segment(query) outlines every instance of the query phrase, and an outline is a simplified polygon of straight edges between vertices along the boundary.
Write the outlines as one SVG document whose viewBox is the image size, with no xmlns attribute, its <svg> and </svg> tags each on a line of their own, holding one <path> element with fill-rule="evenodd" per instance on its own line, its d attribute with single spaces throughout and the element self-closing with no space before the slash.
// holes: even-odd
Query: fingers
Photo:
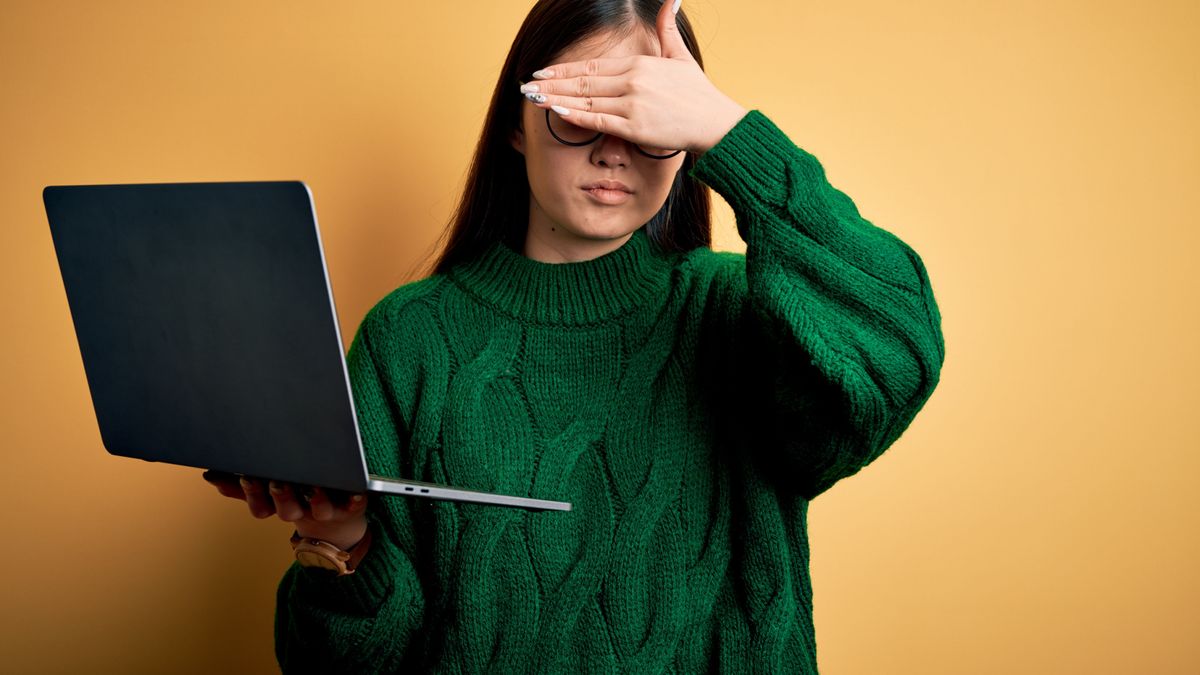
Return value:
<svg viewBox="0 0 1200 675">
<path fill-rule="evenodd" d="M 553 109 L 565 120 L 584 128 L 628 138 L 631 130 L 630 119 L 633 115 L 637 96 L 644 86 L 634 72 L 640 60 L 658 58 L 644 55 L 634 55 L 620 58 L 605 58 L 559 64 L 535 73 L 537 80 L 521 85 L 521 91 L 536 107 Z"/>
<path fill-rule="evenodd" d="M 341 491 L 318 488 L 314 487 L 309 502 L 313 519 L 322 522 L 338 522 L 353 519 L 362 513 L 366 508 L 366 496 L 362 494 L 349 494 Z"/>
<path fill-rule="evenodd" d="M 348 517 L 356 517 L 366 510 L 367 504 L 366 494 L 352 494 L 349 498 L 345 511 Z"/>
<path fill-rule="evenodd" d="M 567 108 L 573 111 L 582 111 L 609 114 L 615 116 L 628 117 L 630 102 L 625 98 L 615 98 L 581 97 L 535 93 L 527 93 L 525 97 L 538 108 L 551 108 L 555 106 Z"/>
<path fill-rule="evenodd" d="M 629 104 L 624 98 L 613 98 L 573 97 L 540 93 L 525 93 L 526 98 L 538 108 L 551 108 L 562 118 L 578 126 L 623 137 L 630 124 L 626 116 Z"/>
<path fill-rule="evenodd" d="M 274 503 L 274 508 L 280 519 L 286 522 L 293 522 L 303 519 L 307 514 L 296 489 L 291 484 L 278 481 L 270 481 L 269 487 L 270 495 Z"/>
<path fill-rule="evenodd" d="M 565 78 L 556 78 L 551 80 L 527 82 L 520 87 L 521 93 L 540 93 L 548 95 L 554 95 L 580 97 L 615 98 L 624 95 L 631 90 L 630 81 L 627 76 L 585 76 Z"/>
<path fill-rule="evenodd" d="M 334 519 L 335 512 L 335 506 L 329 494 L 324 490 L 318 487 L 314 487 L 308 501 L 313 519 L 322 522 L 327 522 Z"/>
<path fill-rule="evenodd" d="M 245 500 L 245 495 L 242 489 L 237 476 L 227 473 L 209 470 L 204 472 L 202 477 L 208 482 L 216 487 L 219 493 L 223 496 L 236 499 Z"/>
<path fill-rule="evenodd" d="M 556 79 L 560 80 L 583 76 L 603 76 L 620 75 L 631 69 L 639 56 L 634 55 L 625 57 L 599 58 L 551 65 L 533 73 L 534 78 L 538 80 Z"/>
<path fill-rule="evenodd" d="M 678 29 L 677 20 L 677 13 L 681 4 L 681 0 L 665 0 L 662 5 L 656 18 L 656 31 L 659 41 L 662 58 L 681 58 L 687 60 L 694 60 L 687 48 Z"/>
<path fill-rule="evenodd" d="M 308 519 L 325 523 L 337 523 L 357 518 L 366 508 L 366 496 L 362 494 L 350 494 L 342 491 L 296 485 L 280 481 L 271 481 L 250 477 L 240 477 L 223 472 L 207 471 L 202 475 L 206 481 L 214 485 L 222 496 L 244 500 L 253 516 L 260 519 L 276 515 L 286 522 L 295 522 Z"/>
<path fill-rule="evenodd" d="M 640 142 L 631 139 L 631 128 L 630 121 L 626 118 L 618 115 L 585 111 L 566 108 L 556 107 L 555 111 L 565 120 L 577 126 L 611 135 L 634 142 Z"/>
<path fill-rule="evenodd" d="M 275 513 L 275 504 L 268 491 L 265 480 L 243 477 L 239 480 L 241 488 L 244 493 L 249 510 L 253 516 L 260 519 L 269 517 Z"/>
</svg>

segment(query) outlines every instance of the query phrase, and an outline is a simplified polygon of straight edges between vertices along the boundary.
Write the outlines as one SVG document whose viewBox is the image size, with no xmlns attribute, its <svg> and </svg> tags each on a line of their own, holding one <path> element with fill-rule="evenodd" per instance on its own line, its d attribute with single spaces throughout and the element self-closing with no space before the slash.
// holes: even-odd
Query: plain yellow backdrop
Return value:
<svg viewBox="0 0 1200 675">
<path fill-rule="evenodd" d="M 852 197 L 865 217 L 911 244 L 924 258 L 942 311 L 948 352 L 940 386 L 907 433 L 876 463 L 813 502 L 810 529 L 819 663 L 825 673 L 1200 673 L 1200 547 L 1197 282 L 1200 157 L 1200 4 L 1194 0 L 827 2 L 686 0 L 715 84 L 743 105 L 761 110 L 824 164 L 831 181 Z M 530 3 L 523 1 L 437 3 L 276 1 L 4 1 L 0 16 L 0 227 L 4 300 L 0 533 L 0 669 L 23 673 L 272 672 L 273 589 L 290 559 L 286 524 L 249 518 L 240 504 L 219 498 L 195 470 L 111 457 L 102 450 L 40 195 L 45 184 L 304 179 L 314 190 L 344 337 L 385 292 L 418 276 L 455 203 L 499 66 Z M 730 212 L 719 200 L 718 248 L 741 249 Z"/>
</svg>

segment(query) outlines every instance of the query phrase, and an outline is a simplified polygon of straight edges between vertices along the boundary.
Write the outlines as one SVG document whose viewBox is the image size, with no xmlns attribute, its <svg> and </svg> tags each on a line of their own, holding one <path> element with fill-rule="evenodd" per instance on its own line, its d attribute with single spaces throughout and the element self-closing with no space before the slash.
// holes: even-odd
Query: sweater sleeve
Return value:
<svg viewBox="0 0 1200 675">
<path fill-rule="evenodd" d="M 778 471 L 809 500 L 874 460 L 902 434 L 937 386 L 945 353 L 940 314 L 922 260 L 906 243 L 863 218 L 850 198 L 829 183 L 818 159 L 798 147 L 762 113 L 753 109 L 698 161 L 689 174 L 720 192 L 734 210 L 740 235 L 748 244 L 744 266 L 732 266 L 715 305 L 722 308 L 715 339 L 724 344 L 725 378 L 754 426 L 754 442 L 772 471 Z"/>
<path fill-rule="evenodd" d="M 275 623 L 275 652 L 283 672 L 402 672 L 414 637 L 423 620 L 424 600 L 415 565 L 415 548 L 410 511 L 411 499 L 372 497 L 368 502 L 368 520 L 374 534 L 371 545 L 355 573 L 340 578 L 294 564 L 284 574 L 277 592 Z M 347 362 L 362 440 L 371 470 L 395 475 L 405 444 L 404 426 L 382 366 L 374 350 L 374 340 L 383 340 L 387 335 L 377 328 L 379 312 L 373 312 L 363 321 L 350 347 Z"/>
</svg>

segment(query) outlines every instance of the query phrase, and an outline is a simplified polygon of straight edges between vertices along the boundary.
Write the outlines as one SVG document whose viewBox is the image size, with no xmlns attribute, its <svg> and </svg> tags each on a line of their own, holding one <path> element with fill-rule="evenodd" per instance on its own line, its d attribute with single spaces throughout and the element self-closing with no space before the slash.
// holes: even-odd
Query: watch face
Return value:
<svg viewBox="0 0 1200 675">
<path fill-rule="evenodd" d="M 297 551 L 296 557 L 300 565 L 306 567 L 317 567 L 334 571 L 339 571 L 339 567 L 334 561 L 319 553 L 311 551 Z"/>
</svg>

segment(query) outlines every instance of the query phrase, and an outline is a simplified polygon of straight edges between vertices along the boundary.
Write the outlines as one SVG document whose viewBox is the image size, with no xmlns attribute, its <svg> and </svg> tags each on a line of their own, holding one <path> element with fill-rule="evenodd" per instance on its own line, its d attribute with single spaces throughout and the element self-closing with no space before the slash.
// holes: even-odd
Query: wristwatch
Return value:
<svg viewBox="0 0 1200 675">
<path fill-rule="evenodd" d="M 301 536 L 295 531 L 290 541 L 297 560 L 302 567 L 319 568 L 335 572 L 338 577 L 353 574 L 369 547 L 373 529 L 368 527 L 362 539 L 347 550 L 343 550 L 331 543 L 323 540 Z"/>
</svg>

